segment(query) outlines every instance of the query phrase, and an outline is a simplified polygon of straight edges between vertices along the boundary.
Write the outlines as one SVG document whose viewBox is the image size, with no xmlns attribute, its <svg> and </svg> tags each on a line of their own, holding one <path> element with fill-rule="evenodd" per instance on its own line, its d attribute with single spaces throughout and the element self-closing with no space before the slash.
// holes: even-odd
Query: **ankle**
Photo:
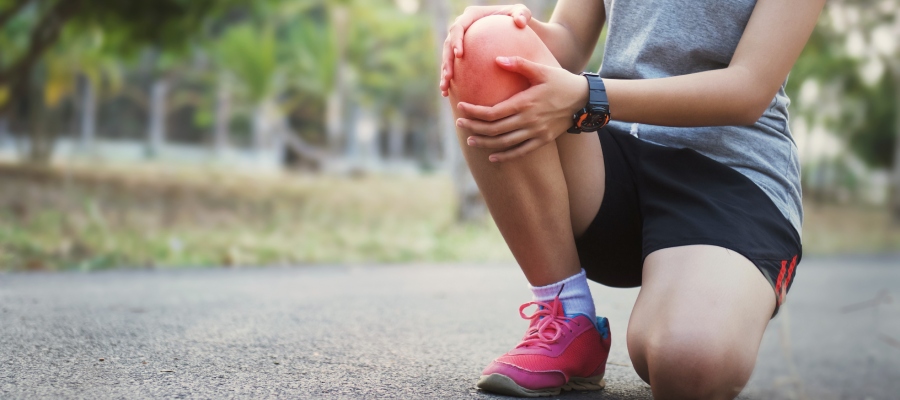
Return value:
<svg viewBox="0 0 900 400">
<path fill-rule="evenodd" d="M 546 302 L 552 301 L 558 295 L 564 310 L 567 315 L 580 314 L 584 314 L 593 320 L 596 315 L 595 308 L 584 270 L 582 269 L 579 273 L 563 280 L 549 285 L 537 287 L 529 286 L 532 291 L 534 300 Z"/>
</svg>

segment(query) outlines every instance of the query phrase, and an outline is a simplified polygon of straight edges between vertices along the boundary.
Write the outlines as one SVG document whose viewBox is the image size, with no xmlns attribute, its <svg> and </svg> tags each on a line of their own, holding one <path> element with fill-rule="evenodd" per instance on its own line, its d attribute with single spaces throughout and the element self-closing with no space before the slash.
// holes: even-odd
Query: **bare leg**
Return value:
<svg viewBox="0 0 900 400">
<path fill-rule="evenodd" d="M 567 134 L 558 137 L 556 141 L 559 156 L 567 183 L 571 223 L 576 239 L 584 233 L 599 211 L 605 192 L 605 171 L 603 154 L 600 141 L 597 133 Z"/>
<path fill-rule="evenodd" d="M 490 163 L 487 156 L 496 151 L 469 147 L 465 140 L 474 133 L 462 128 L 457 128 L 458 139 L 464 155 L 492 215 L 512 252 L 530 283 L 537 287 L 557 282 L 578 273 L 580 265 L 575 245 L 574 227 L 583 231 L 597 212 L 602 195 L 602 155 L 596 135 L 572 136 L 547 145 L 523 157 L 503 163 Z M 556 60 L 530 28 L 517 29 L 509 18 L 508 23 L 475 23 L 465 35 L 465 57 L 457 61 L 455 78 L 451 86 L 450 97 L 455 117 L 462 117 L 455 105 L 461 100 L 477 104 L 493 105 L 526 88 L 527 82 L 496 66 L 493 61 L 496 56 L 519 56 L 548 65 L 558 66 Z M 560 161 L 561 154 L 567 157 L 566 163 Z"/>
<path fill-rule="evenodd" d="M 637 373 L 650 384 L 655 398 L 733 398 L 746 383 L 752 371 L 763 332 L 774 307 L 774 296 L 768 283 L 750 261 L 723 248 L 711 246 L 686 246 L 656 251 L 645 259 L 642 289 L 632 314 L 627 339 L 630 354 Z M 553 283 L 577 273 L 579 264 L 573 240 L 585 231 L 599 209 L 603 198 L 605 174 L 601 146 L 596 134 L 562 135 L 556 141 L 522 158 L 500 164 L 491 163 L 486 159 L 492 151 L 468 147 L 464 142 L 472 133 L 458 127 L 457 133 L 464 154 L 495 221 L 530 283 L 537 286 Z M 451 102 L 457 117 L 456 104 L 461 100 L 478 104 L 492 105 L 525 88 L 498 68 L 488 68 L 495 56 L 521 56 L 543 64 L 559 66 L 533 32 L 514 28 L 510 20 L 509 26 L 472 27 L 466 34 L 466 59 L 457 62 L 455 82 L 451 84 Z M 457 81 L 467 75 L 479 77 L 476 83 Z M 478 59 L 488 60 L 486 64 L 475 64 Z"/>
<path fill-rule="evenodd" d="M 762 336 L 775 306 L 775 297 L 769 283 L 750 261 L 737 253 L 716 246 L 694 245 L 659 250 L 646 257 L 643 272 L 643 284 L 629 323 L 627 338 L 629 353 L 638 374 L 649 383 L 656 399 L 678 398 L 733 399 L 748 381 L 754 366 Z"/>
</svg>

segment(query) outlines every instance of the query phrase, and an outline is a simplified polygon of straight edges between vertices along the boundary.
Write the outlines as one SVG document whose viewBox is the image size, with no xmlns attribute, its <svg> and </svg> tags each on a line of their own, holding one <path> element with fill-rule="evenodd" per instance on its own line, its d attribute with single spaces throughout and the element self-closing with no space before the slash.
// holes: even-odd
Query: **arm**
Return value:
<svg viewBox="0 0 900 400">
<path fill-rule="evenodd" d="M 609 98 L 611 117 L 616 120 L 667 126 L 749 125 L 759 119 L 793 66 L 814 27 L 825 0 L 758 0 L 730 64 L 727 68 L 668 78 L 637 80 L 604 79 Z M 571 117 L 567 118 L 585 103 L 587 96 L 586 84 L 573 81 L 565 71 L 514 57 L 510 62 L 497 64 L 503 68 L 523 75 L 530 80 L 532 87 L 492 107 L 478 106 L 461 102 L 457 106 L 467 118 L 458 119 L 458 124 L 480 135 L 472 141 L 472 146 L 506 150 L 491 155 L 501 161 L 527 154 L 539 143 L 544 144 L 562 134 L 571 124 Z M 528 141 L 530 145 L 506 148 Z M 538 126 L 550 132 L 539 131 L 530 126 Z M 550 115 L 554 115 L 553 121 L 543 121 Z"/>
<path fill-rule="evenodd" d="M 510 15 L 519 28 L 531 27 L 538 36 L 550 50 L 562 67 L 574 73 L 580 73 L 591 56 L 605 21 L 605 9 L 602 0 L 560 0 L 555 9 L 550 21 L 545 23 L 532 18 L 530 10 L 521 4 L 512 6 L 477 6 L 467 7 L 464 13 L 458 17 L 450 27 L 444 45 L 442 57 L 440 88 L 443 96 L 447 97 L 449 87 L 454 74 L 454 58 L 462 58 L 465 52 L 463 38 L 466 31 L 475 21 L 490 15 Z"/>
<path fill-rule="evenodd" d="M 597 0 L 588 1 L 578 0 L 560 0 L 556 6 L 549 22 L 545 23 L 532 19 L 528 25 L 535 31 L 563 68 L 573 73 L 581 73 L 584 69 L 592 54 L 598 40 L 606 19 L 603 1 Z"/>
<path fill-rule="evenodd" d="M 824 0 L 758 0 L 728 68 L 666 78 L 639 80 L 624 80 L 604 79 L 609 97 L 611 115 L 616 120 L 668 126 L 750 125 L 756 122 L 771 102 L 799 55 L 814 28 L 819 14 L 824 5 Z"/>
</svg>

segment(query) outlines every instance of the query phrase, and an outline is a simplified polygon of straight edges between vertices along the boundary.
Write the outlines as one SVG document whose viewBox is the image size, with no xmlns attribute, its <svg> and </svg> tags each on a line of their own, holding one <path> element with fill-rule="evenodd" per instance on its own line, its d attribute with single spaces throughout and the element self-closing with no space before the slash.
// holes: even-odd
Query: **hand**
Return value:
<svg viewBox="0 0 900 400">
<path fill-rule="evenodd" d="M 447 98 L 450 82 L 453 76 L 454 57 L 458 58 L 463 56 L 463 37 L 466 30 L 477 20 L 490 15 L 508 15 L 512 17 L 516 26 L 523 29 L 527 26 L 532 17 L 531 11 L 522 4 L 504 6 L 471 6 L 466 8 L 463 14 L 459 16 L 449 28 L 448 34 L 443 46 L 441 66 L 441 79 L 439 84 L 442 95 Z"/>
<path fill-rule="evenodd" d="M 466 118 L 457 118 L 456 125 L 477 134 L 467 138 L 467 144 L 473 147 L 493 149 L 508 149 L 488 156 L 491 162 L 501 162 L 520 157 L 554 140 L 572 126 L 572 117 L 575 112 L 586 104 L 588 96 L 588 84 L 586 78 L 571 73 L 561 68 L 548 66 L 530 61 L 520 57 L 497 57 L 496 62 L 502 68 L 522 75 L 529 80 L 531 87 L 491 107 L 474 105 L 469 103 L 459 102 L 457 106 L 459 110 Z"/>
</svg>

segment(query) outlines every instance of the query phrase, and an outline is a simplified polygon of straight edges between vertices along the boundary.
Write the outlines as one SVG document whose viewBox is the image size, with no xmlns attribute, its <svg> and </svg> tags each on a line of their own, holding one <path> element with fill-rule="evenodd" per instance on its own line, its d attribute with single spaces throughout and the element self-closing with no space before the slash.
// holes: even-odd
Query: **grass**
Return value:
<svg viewBox="0 0 900 400">
<path fill-rule="evenodd" d="M 254 265 L 318 263 L 481 261 L 513 260 L 491 219 L 476 223 L 458 225 L 454 220 L 454 198 L 450 180 L 439 176 L 392 178 L 383 177 L 343 178 L 303 176 L 250 176 L 207 171 L 146 170 L 131 168 L 124 170 L 71 167 L 64 170 L 0 166 L 0 270 L 50 270 L 159 267 L 186 267 L 220 265 Z"/>
<path fill-rule="evenodd" d="M 203 170 L 191 170 L 68 166 L 64 169 L 46 169 L 0 164 L 0 271 L 33 270 L 92 270 L 112 268 L 167 268 L 318 263 L 474 262 L 514 260 L 489 216 L 479 223 L 461 224 L 454 221 L 455 199 L 450 179 L 441 176 L 341 178 L 303 175 L 273 175 L 255 176 Z M 891 225 L 884 209 L 807 204 L 804 237 L 804 255 L 900 251 L 900 229 Z"/>
<path fill-rule="evenodd" d="M 877 253 L 900 253 L 900 225 L 894 223 L 886 207 L 878 207 L 830 203 L 818 204 L 809 202 L 804 205 L 803 249 L 805 255 L 827 255 Z"/>
</svg>

